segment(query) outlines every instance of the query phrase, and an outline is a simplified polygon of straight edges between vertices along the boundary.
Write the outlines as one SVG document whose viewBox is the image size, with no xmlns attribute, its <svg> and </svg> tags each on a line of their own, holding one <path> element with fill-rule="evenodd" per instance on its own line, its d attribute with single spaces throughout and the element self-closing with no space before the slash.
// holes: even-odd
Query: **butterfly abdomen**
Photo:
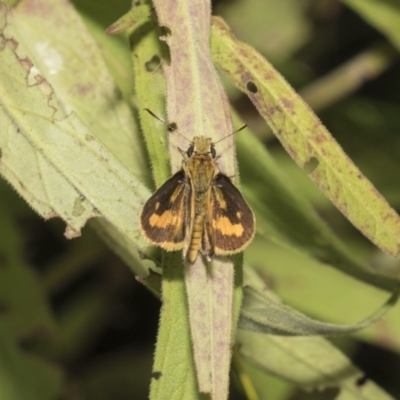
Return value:
<svg viewBox="0 0 400 400">
<path fill-rule="evenodd" d="M 197 215 L 194 220 L 192 234 L 190 244 L 188 250 L 187 255 L 189 262 L 193 263 L 196 259 L 202 243 L 203 228 L 204 224 L 204 215 Z"/>
</svg>

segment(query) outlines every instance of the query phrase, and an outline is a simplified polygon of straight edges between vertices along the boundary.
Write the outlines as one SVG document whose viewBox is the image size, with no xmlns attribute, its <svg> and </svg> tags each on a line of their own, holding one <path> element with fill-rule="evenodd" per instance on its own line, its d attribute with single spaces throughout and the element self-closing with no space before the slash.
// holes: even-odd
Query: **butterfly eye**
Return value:
<svg viewBox="0 0 400 400">
<path fill-rule="evenodd" d="M 189 157 L 191 157 L 193 155 L 194 151 L 194 146 L 190 146 L 187 151 L 188 158 Z"/>
<path fill-rule="evenodd" d="M 210 151 L 212 158 L 215 158 L 216 154 L 216 152 L 213 146 L 211 146 Z"/>
</svg>

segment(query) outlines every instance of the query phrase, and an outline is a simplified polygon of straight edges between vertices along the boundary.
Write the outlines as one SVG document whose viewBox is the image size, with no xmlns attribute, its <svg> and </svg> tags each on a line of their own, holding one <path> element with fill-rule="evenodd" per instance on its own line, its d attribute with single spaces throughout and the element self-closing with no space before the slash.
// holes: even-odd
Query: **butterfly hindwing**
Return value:
<svg viewBox="0 0 400 400">
<path fill-rule="evenodd" d="M 223 255 L 236 253 L 242 251 L 245 246 L 250 242 L 254 235 L 255 227 L 255 219 L 253 213 L 238 190 L 226 175 L 220 173 L 215 176 L 212 188 L 208 222 L 210 227 L 208 230 L 209 240 L 215 254 Z"/>
<path fill-rule="evenodd" d="M 140 219 L 140 224 L 142 232 L 147 239 L 152 243 L 170 251 L 178 250 L 183 248 L 185 236 L 185 227 L 187 218 L 186 214 L 190 195 L 190 185 L 186 184 L 185 172 L 182 170 L 175 174 L 162 185 L 144 205 Z"/>
</svg>

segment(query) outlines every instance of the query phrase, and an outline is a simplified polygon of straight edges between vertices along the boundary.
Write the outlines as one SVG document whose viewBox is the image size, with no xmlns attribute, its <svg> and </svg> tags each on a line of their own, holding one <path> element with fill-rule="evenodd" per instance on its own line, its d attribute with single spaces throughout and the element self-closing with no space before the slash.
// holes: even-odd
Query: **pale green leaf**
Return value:
<svg viewBox="0 0 400 400">
<path fill-rule="evenodd" d="M 289 381 L 306 390 L 321 390 L 327 388 L 338 388 L 340 391 L 337 399 L 344 400 L 389 400 L 394 399 L 372 381 L 360 382 L 365 375 L 351 363 L 346 356 L 332 346 L 327 340 L 316 337 L 288 337 L 262 334 L 254 332 L 239 330 L 237 343 L 240 353 L 251 363 L 263 370 Z"/>
<path fill-rule="evenodd" d="M 239 325 L 240 328 L 257 332 L 293 336 L 327 335 L 348 334 L 364 328 L 382 318 L 387 311 L 397 302 L 399 291 L 397 290 L 385 304 L 376 313 L 362 321 L 349 325 L 341 325 L 323 322 L 314 320 L 284 304 L 273 296 L 266 290 L 260 291 L 250 286 L 246 286 L 244 290 L 244 301 L 240 316 Z"/>
<path fill-rule="evenodd" d="M 96 43 L 79 16 L 67 0 L 36 1 L 26 0 L 13 10 L 8 22 L 13 26 L 14 36 L 40 74 L 50 83 L 54 91 L 53 95 L 60 102 L 56 111 L 62 110 L 67 115 L 73 111 L 90 129 L 96 137 L 138 180 L 144 183 L 150 182 L 150 174 L 143 168 L 146 163 L 141 138 L 128 105 L 123 101 L 107 68 Z M 42 8 L 46 8 L 46 19 L 41 12 Z M 53 36 L 48 34 L 54 32 Z"/>
<path fill-rule="evenodd" d="M 66 116 L 63 110 L 65 105 L 59 102 L 53 89 L 27 58 L 24 48 L 16 39 L 16 33 L 12 18 L 8 18 L 8 25 L 3 12 L 3 22 L 0 26 L 4 27 L 0 67 L 3 78 L 0 87 L 1 108 L 0 115 L 0 145 L 1 151 L 0 172 L 38 213 L 46 218 L 58 216 L 67 223 L 67 236 L 72 237 L 77 236 L 89 217 L 101 216 L 126 237 L 137 245 L 137 249 L 145 253 L 149 247 L 138 234 L 138 217 L 142 205 L 149 193 L 110 153 L 104 146 L 100 144 L 87 125 L 95 125 L 96 129 L 103 123 L 101 118 L 97 125 L 87 111 L 80 114 L 88 118 L 84 123 L 75 113 Z M 143 168 L 139 155 L 130 166 L 138 176 Z M 82 110 L 84 104 L 75 102 L 77 109 Z M 61 96 L 65 101 L 68 96 L 62 96 L 64 92 L 60 89 Z M 139 264 L 137 272 L 144 274 Z M 111 119 L 117 122 L 121 115 Z M 98 108 L 109 107 L 105 103 Z M 135 147 L 132 141 L 130 147 Z"/>
<path fill-rule="evenodd" d="M 134 97 L 133 72 L 129 49 L 129 41 L 127 35 L 109 36 L 105 32 L 110 23 L 116 20 L 129 9 L 131 0 L 122 0 L 117 2 L 111 1 L 104 1 L 100 2 L 89 0 L 70 0 L 91 35 L 96 42 L 99 51 L 106 64 L 108 69 L 124 99 L 130 103 Z"/>
<path fill-rule="evenodd" d="M 325 265 L 309 256 L 292 251 L 287 248 L 256 238 L 253 243 L 246 259 L 249 264 L 255 267 L 259 275 L 257 279 L 249 281 L 248 277 L 250 269 L 246 267 L 245 283 L 262 290 L 265 286 L 265 280 L 275 283 L 273 289 L 285 303 L 307 315 L 319 320 L 328 321 L 343 324 L 347 324 L 360 320 L 384 303 L 388 296 L 387 292 L 355 280 L 351 277 Z M 381 347 L 386 347 L 393 351 L 400 352 L 400 322 L 398 317 L 400 308 L 398 303 L 385 317 L 367 328 L 351 335 Z M 267 262 L 265 254 L 268 254 Z"/>
</svg>

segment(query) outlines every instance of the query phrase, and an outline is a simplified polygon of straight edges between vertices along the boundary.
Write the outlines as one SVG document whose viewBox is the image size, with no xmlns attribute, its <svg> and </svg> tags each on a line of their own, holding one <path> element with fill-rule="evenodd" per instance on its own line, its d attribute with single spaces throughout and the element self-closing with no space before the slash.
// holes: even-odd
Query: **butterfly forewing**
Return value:
<svg viewBox="0 0 400 400">
<path fill-rule="evenodd" d="M 141 230 L 145 237 L 152 243 L 170 251 L 182 249 L 184 243 L 187 217 L 186 214 L 189 206 L 190 194 L 190 186 L 186 182 L 185 174 L 182 169 L 164 183 L 145 204 L 140 217 Z"/>
</svg>

